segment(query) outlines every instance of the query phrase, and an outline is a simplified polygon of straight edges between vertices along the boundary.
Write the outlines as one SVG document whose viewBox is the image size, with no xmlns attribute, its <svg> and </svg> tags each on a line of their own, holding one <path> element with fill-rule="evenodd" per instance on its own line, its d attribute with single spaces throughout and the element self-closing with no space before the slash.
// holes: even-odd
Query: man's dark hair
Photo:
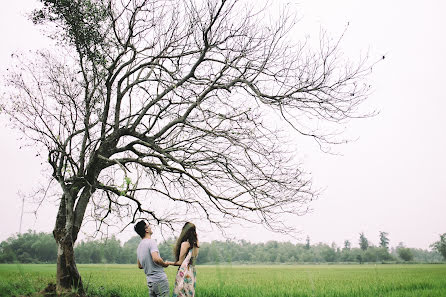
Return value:
<svg viewBox="0 0 446 297">
<path fill-rule="evenodd" d="M 134 227 L 135 232 L 142 238 L 144 238 L 145 234 L 146 221 L 142 220 L 138 222 Z"/>
</svg>

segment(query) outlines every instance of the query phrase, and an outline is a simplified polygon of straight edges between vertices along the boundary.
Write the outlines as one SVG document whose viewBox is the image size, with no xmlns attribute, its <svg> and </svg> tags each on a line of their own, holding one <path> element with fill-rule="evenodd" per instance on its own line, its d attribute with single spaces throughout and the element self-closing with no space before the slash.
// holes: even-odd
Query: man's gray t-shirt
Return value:
<svg viewBox="0 0 446 297">
<path fill-rule="evenodd" d="M 165 279 L 167 280 L 167 277 L 164 271 L 163 267 L 153 262 L 151 254 L 153 252 L 159 252 L 157 244 L 154 239 L 150 239 L 144 238 L 146 239 L 142 239 L 137 249 L 137 258 L 143 268 L 147 278 L 147 282 L 150 283 L 158 282 Z"/>
</svg>

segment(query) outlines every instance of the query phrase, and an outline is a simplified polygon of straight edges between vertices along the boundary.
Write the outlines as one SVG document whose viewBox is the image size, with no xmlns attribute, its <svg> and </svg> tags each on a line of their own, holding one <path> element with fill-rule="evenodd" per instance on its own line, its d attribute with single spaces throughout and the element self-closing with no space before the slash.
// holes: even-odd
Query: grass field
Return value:
<svg viewBox="0 0 446 297">
<path fill-rule="evenodd" d="M 277 297 L 306 296 L 364 297 L 371 296 L 405 297 L 409 296 L 418 297 L 446 297 L 446 265 L 311 265 L 289 266 L 285 265 L 269 266 L 197 266 L 197 297 L 226 296 L 245 296 L 250 297 L 273 296 Z M 88 293 L 92 296 L 134 297 L 141 296 L 148 296 L 144 273 L 133 265 L 79 265 L 79 269 Z M 0 296 L 27 295 L 42 289 L 50 282 L 55 282 L 55 265 L 33 264 L 1 264 L 0 269 Z M 176 268 L 170 267 L 166 270 L 171 287 L 173 284 Z"/>
</svg>

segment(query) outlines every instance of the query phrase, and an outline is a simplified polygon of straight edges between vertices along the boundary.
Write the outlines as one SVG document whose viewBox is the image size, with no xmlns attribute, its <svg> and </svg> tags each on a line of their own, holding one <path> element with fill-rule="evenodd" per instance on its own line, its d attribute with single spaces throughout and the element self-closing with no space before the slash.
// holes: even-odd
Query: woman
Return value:
<svg viewBox="0 0 446 297">
<path fill-rule="evenodd" d="M 198 253 L 199 245 L 195 225 L 189 222 L 187 222 L 184 226 L 174 248 L 174 253 L 176 261 L 169 264 L 179 266 L 175 281 L 175 285 L 173 293 L 173 297 L 193 297 L 195 293 L 196 273 L 194 263 Z"/>
</svg>

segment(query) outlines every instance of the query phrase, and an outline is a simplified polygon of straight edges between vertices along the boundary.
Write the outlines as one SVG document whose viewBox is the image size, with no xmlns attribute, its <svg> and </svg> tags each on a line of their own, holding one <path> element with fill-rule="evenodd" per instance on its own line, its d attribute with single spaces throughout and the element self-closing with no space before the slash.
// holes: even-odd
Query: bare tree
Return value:
<svg viewBox="0 0 446 297">
<path fill-rule="evenodd" d="M 280 219 L 283 214 L 305 215 L 309 203 L 315 196 L 310 180 L 284 145 L 284 132 L 277 119 L 281 118 L 302 135 L 313 138 L 322 145 L 337 142 L 328 131 L 314 128 L 329 123 L 339 123 L 358 115 L 357 107 L 367 96 L 368 85 L 363 82 L 369 70 L 364 60 L 354 63 L 343 60 L 339 48 L 339 40 L 331 40 L 323 34 L 318 50 L 311 50 L 306 42 L 297 43 L 289 36 L 296 22 L 292 15 L 285 12 L 274 22 L 270 22 L 265 9 L 253 10 L 236 0 L 177 1 L 173 0 L 41 0 L 43 7 L 33 12 L 33 21 L 50 25 L 51 35 L 59 44 L 58 51 L 39 51 L 31 60 L 18 56 L 18 68 L 11 71 L 8 80 L 11 87 L 7 102 L 3 106 L 18 128 L 47 154 L 52 177 L 59 187 L 59 209 L 53 233 L 59 247 L 57 273 L 58 289 L 75 287 L 83 291 L 82 282 L 74 260 L 73 247 L 85 218 L 89 217 L 98 222 L 98 228 L 124 218 L 130 223 L 142 217 L 168 228 L 187 217 L 198 216 L 220 227 L 234 218 L 262 224 L 275 231 L 286 231 L 287 225 Z"/>
</svg>

